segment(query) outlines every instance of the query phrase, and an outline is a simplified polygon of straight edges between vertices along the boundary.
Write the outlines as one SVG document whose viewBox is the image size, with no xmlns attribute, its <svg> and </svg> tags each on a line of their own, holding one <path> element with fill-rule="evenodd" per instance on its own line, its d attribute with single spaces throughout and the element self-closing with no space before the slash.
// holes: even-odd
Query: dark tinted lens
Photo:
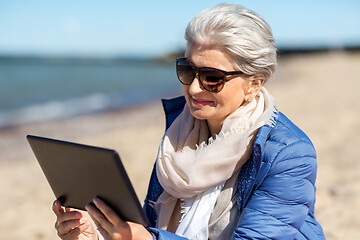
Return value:
<svg viewBox="0 0 360 240">
<path fill-rule="evenodd" d="M 221 72 L 214 69 L 203 68 L 199 70 L 200 80 L 202 84 L 205 89 L 211 92 L 218 92 L 222 90 L 224 83 L 225 74 Z"/>
<path fill-rule="evenodd" d="M 182 83 L 186 85 L 190 85 L 194 79 L 196 73 L 192 66 L 190 65 L 185 61 L 178 61 L 176 65 L 176 69 L 178 78 L 180 81 Z"/>
</svg>

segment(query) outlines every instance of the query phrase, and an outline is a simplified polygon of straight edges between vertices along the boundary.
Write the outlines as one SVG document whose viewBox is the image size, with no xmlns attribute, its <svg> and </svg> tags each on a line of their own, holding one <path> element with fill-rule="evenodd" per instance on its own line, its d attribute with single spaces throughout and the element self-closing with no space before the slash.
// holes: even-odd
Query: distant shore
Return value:
<svg viewBox="0 0 360 240">
<path fill-rule="evenodd" d="M 152 56 L 127 56 L 115 55 L 111 56 L 107 55 L 72 55 L 60 55 L 62 54 L 45 55 L 35 54 L 31 55 L 29 54 L 25 55 L 6 53 L 0 53 L 0 61 L 26 61 L 65 62 L 88 63 L 105 64 L 111 62 L 127 62 L 125 63 L 134 62 L 138 62 L 140 61 L 158 63 L 173 63 L 175 58 L 183 57 L 186 49 L 180 49 L 177 51 L 168 53 L 163 55 L 151 57 Z M 303 46 L 278 46 L 278 55 L 283 56 L 295 55 L 302 54 L 314 54 L 338 51 L 347 52 L 360 52 L 360 45 L 353 44 L 353 45 L 336 46 L 318 45 L 305 47 Z"/>
</svg>

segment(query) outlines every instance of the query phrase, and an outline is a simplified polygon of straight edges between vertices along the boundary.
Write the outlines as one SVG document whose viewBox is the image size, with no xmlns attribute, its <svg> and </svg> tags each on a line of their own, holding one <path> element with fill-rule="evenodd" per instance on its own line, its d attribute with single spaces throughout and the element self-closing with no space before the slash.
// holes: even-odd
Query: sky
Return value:
<svg viewBox="0 0 360 240">
<path fill-rule="evenodd" d="M 278 47 L 329 47 L 360 46 L 360 0 L 306 0 L 300 1 L 278 0 L 252 0 L 222 1 L 208 0 L 204 1 L 188 0 L 175 1 L 165 0 L 133 0 L 129 1 L 117 0 L 14 0 L 0 0 L 0 54 L 26 55 L 107 56 L 159 56 L 185 48 L 184 31 L 188 22 L 202 10 L 222 2 L 240 4 L 258 13 L 270 24 Z"/>
</svg>

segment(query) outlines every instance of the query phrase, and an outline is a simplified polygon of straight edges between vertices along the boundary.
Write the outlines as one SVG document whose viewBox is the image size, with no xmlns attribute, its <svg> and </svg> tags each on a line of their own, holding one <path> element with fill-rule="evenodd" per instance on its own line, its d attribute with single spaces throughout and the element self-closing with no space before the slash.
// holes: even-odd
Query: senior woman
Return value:
<svg viewBox="0 0 360 240">
<path fill-rule="evenodd" d="M 97 208 L 89 205 L 87 209 L 102 235 L 107 239 L 321 239 L 325 239 L 321 228 L 314 216 L 316 165 L 316 155 L 313 145 L 305 134 L 280 112 L 276 109 L 275 101 L 262 85 L 272 77 L 276 69 L 276 49 L 271 30 L 267 23 L 255 13 L 238 5 L 221 4 L 203 11 L 190 22 L 186 30 L 187 47 L 185 57 L 176 60 L 176 69 L 179 80 L 183 85 L 185 97 L 163 101 L 166 117 L 167 129 L 161 141 L 155 166 L 152 174 L 146 199 L 144 209 L 150 221 L 150 227 L 123 221 L 107 206 L 100 199 L 93 199 Z M 62 208 L 57 200 L 52 208 L 58 216 L 56 226 L 59 236 L 63 239 L 97 239 L 98 235 L 79 211 Z"/>
</svg>

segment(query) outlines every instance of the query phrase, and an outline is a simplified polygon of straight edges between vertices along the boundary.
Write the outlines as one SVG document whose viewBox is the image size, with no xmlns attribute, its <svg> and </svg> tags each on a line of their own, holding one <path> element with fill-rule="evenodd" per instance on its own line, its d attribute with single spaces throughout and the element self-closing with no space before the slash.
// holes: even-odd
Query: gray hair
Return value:
<svg viewBox="0 0 360 240">
<path fill-rule="evenodd" d="M 276 70 L 277 66 L 276 48 L 275 43 L 270 26 L 256 13 L 239 5 L 221 4 L 204 10 L 198 15 L 188 24 L 185 35 L 188 45 L 192 43 L 203 44 L 210 44 L 225 49 L 226 53 L 234 60 L 234 69 L 242 71 L 248 75 L 254 75 L 258 73 L 264 74 L 266 80 L 272 77 Z"/>
</svg>

